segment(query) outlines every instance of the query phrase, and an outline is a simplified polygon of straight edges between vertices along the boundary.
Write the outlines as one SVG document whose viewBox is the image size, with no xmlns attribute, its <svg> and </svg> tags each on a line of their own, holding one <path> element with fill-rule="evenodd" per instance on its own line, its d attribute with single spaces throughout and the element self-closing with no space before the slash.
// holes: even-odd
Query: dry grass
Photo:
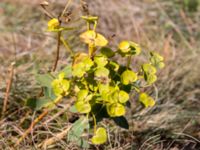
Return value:
<svg viewBox="0 0 200 150">
<path fill-rule="evenodd" d="M 100 23 L 98 29 L 108 37 L 115 35 L 111 42 L 112 45 L 123 39 L 129 39 L 137 42 L 142 45 L 145 54 L 148 49 L 158 51 L 165 56 L 166 66 L 159 76 L 159 80 L 154 87 L 154 89 L 148 89 L 151 94 L 157 97 L 157 104 L 154 108 L 142 111 L 137 108 L 133 109 L 132 115 L 128 115 L 130 121 L 131 127 L 129 131 L 120 130 L 119 128 L 111 128 L 110 133 L 110 140 L 107 145 L 96 147 L 90 149 L 112 149 L 119 150 L 123 149 L 160 150 L 174 150 L 179 149 L 190 150 L 197 150 L 200 146 L 200 108 L 200 78 L 199 74 L 200 62 L 198 57 L 200 56 L 200 34 L 199 23 L 200 12 L 191 13 L 184 11 L 180 0 L 171 1 L 153 0 L 144 0 L 140 1 L 128 0 L 111 0 L 107 1 L 97 0 L 88 0 L 90 13 L 100 16 Z M 42 13 L 37 5 L 39 1 L 31 1 L 31 4 L 24 1 L 3 0 L 0 4 L 0 42 L 0 60 L 1 64 L 0 69 L 0 103 L 2 107 L 9 71 L 8 70 L 12 62 L 16 62 L 16 66 L 14 70 L 14 78 L 12 88 L 10 93 L 8 109 L 5 117 L 0 120 L 0 149 L 13 149 L 13 145 L 19 136 L 23 133 L 35 116 L 41 112 L 32 112 L 24 106 L 25 99 L 30 96 L 37 94 L 38 89 L 33 76 L 34 71 L 48 71 L 52 65 L 53 55 L 56 48 L 54 37 L 50 34 L 44 32 L 47 18 Z M 56 137 L 55 134 L 65 130 L 70 124 L 66 122 L 67 114 L 63 103 L 59 109 L 55 110 L 40 123 L 35 128 L 29 137 L 20 145 L 19 149 L 38 149 L 38 144 L 48 138 Z M 79 149 L 72 143 L 68 143 L 65 139 L 53 144 L 51 149 Z M 50 7 L 56 11 L 61 10 L 56 8 L 64 8 L 63 1 L 59 0 Z M 79 49 L 76 41 L 76 37 L 69 37 L 73 44 L 73 48 Z M 65 64 L 66 56 L 64 50 L 60 62 L 61 66 Z M 75 19 L 82 13 L 78 10 L 75 14 Z M 73 9 L 79 8 L 79 4 L 75 3 Z M 70 24 L 83 24 L 79 21 Z M 54 119 L 51 117 L 58 113 Z"/>
</svg>

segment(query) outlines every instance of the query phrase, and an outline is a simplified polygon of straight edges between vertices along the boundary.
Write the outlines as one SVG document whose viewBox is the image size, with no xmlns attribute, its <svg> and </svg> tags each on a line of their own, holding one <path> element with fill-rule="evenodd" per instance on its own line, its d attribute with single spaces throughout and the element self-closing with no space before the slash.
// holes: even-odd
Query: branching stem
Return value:
<svg viewBox="0 0 200 150">
<path fill-rule="evenodd" d="M 97 127 L 96 122 L 96 118 L 94 114 L 92 112 L 92 115 L 94 123 L 94 135 L 96 132 Z"/>
</svg>

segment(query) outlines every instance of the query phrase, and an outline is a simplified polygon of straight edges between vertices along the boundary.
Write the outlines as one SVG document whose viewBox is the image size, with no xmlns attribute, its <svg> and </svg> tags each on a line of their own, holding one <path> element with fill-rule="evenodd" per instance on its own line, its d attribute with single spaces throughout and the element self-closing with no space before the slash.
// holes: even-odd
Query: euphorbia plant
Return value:
<svg viewBox="0 0 200 150">
<path fill-rule="evenodd" d="M 151 51 L 149 55 L 149 60 L 143 64 L 136 70 L 132 69 L 132 60 L 141 53 L 141 47 L 133 41 L 121 41 L 117 47 L 112 49 L 108 47 L 109 41 L 101 34 L 95 31 L 98 23 L 98 17 L 94 16 L 81 16 L 86 22 L 87 26 L 87 30 L 80 34 L 80 38 L 88 47 L 87 53 L 86 51 L 71 52 L 72 63 L 67 65 L 65 68 L 57 73 L 37 74 L 36 78 L 43 88 L 43 96 L 37 100 L 29 99 L 27 103 L 37 109 L 41 109 L 45 108 L 49 109 L 55 106 L 60 101 L 66 97 L 74 101 L 69 111 L 80 114 L 80 119 L 75 122 L 74 125 L 73 131 L 76 135 L 74 136 L 70 131 L 67 138 L 72 141 L 76 141 L 80 142 L 80 137 L 84 129 L 80 131 L 77 126 L 81 128 L 86 128 L 90 127 L 88 131 L 92 136 L 89 140 L 94 144 L 104 144 L 107 140 L 107 132 L 104 125 L 103 127 L 101 123 L 103 118 L 121 121 L 126 121 L 125 116 L 128 108 L 126 107 L 128 102 L 130 103 L 130 94 L 134 91 L 136 92 L 139 98 L 137 99 L 146 107 L 154 106 L 155 100 L 146 93 L 143 92 L 145 87 L 150 86 L 158 79 L 156 75 L 157 69 L 164 68 L 163 57 L 158 54 L 158 53 Z M 48 31 L 55 32 L 60 32 L 64 30 L 68 30 L 68 28 L 62 27 L 58 19 L 54 18 L 48 22 Z M 122 57 L 127 59 L 127 64 L 123 65 L 113 59 L 116 58 Z M 64 39 L 62 39 L 63 44 L 66 44 Z M 84 125 L 80 123 L 84 120 Z"/>
</svg>

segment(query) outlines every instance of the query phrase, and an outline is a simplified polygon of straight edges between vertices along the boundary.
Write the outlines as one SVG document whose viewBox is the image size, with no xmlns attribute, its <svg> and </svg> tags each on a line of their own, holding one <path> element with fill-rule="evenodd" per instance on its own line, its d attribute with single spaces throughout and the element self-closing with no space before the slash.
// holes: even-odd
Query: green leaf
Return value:
<svg viewBox="0 0 200 150">
<path fill-rule="evenodd" d="M 89 129 L 89 126 L 88 119 L 84 117 L 82 117 L 76 121 L 73 125 L 71 129 L 68 134 L 68 141 L 74 142 L 78 143 L 76 144 L 80 146 L 83 148 L 87 148 L 89 147 L 88 142 L 87 142 L 81 137 L 85 129 Z"/>
<path fill-rule="evenodd" d="M 76 105 L 74 105 L 70 107 L 69 110 L 69 111 L 73 113 L 77 113 L 78 111 L 75 106 Z"/>
<path fill-rule="evenodd" d="M 155 103 L 154 99 L 145 93 L 141 93 L 139 97 L 139 101 L 146 107 L 151 107 L 155 105 Z"/>
<path fill-rule="evenodd" d="M 120 127 L 125 129 L 129 129 L 129 125 L 127 119 L 123 116 L 119 116 L 121 117 L 114 117 L 113 119 L 116 124 Z"/>
<path fill-rule="evenodd" d="M 69 65 L 67 66 L 60 71 L 60 73 L 64 73 L 65 74 L 65 78 L 70 77 L 72 74 L 72 67 L 73 66 Z"/>
<path fill-rule="evenodd" d="M 95 144 L 102 144 L 106 142 L 107 140 L 107 136 L 106 129 L 101 127 L 97 129 L 94 136 L 91 138 L 92 143 Z"/>
<path fill-rule="evenodd" d="M 37 104 L 37 98 L 35 97 L 33 98 L 28 98 L 26 101 L 26 106 L 28 106 L 32 109 L 35 109 Z"/>
<path fill-rule="evenodd" d="M 96 83 L 91 83 L 93 84 L 90 83 L 89 85 L 89 89 L 92 91 L 96 92 L 98 89 L 98 88 Z"/>
<path fill-rule="evenodd" d="M 102 103 L 98 103 L 94 102 L 96 103 L 92 104 L 92 113 L 94 113 L 96 119 L 96 123 L 100 122 L 101 121 L 105 118 L 109 118 L 109 116 L 106 109 L 105 105 L 101 104 Z"/>
<path fill-rule="evenodd" d="M 107 47 L 104 47 L 100 49 L 101 54 L 109 58 L 114 56 L 115 54 L 111 49 Z"/>
<path fill-rule="evenodd" d="M 109 67 L 113 70 L 117 72 L 119 69 L 119 64 L 113 61 L 110 61 L 109 63 Z"/>
<path fill-rule="evenodd" d="M 32 108 L 32 109 L 39 110 L 43 108 L 51 106 L 51 107 L 54 106 L 55 106 L 54 102 L 55 101 L 50 99 L 50 98 L 43 97 L 39 97 L 41 98 L 30 98 L 26 101 L 26 105 Z"/>
<path fill-rule="evenodd" d="M 134 72 L 130 70 L 128 70 L 124 71 L 121 75 L 121 82 L 125 85 L 127 85 L 131 83 L 136 81 L 137 79 L 137 74 Z"/>
<path fill-rule="evenodd" d="M 46 74 L 36 74 L 35 76 L 36 80 L 41 86 L 46 87 L 51 87 L 51 82 L 55 79 L 52 77 L 53 76 L 48 73 Z"/>
<path fill-rule="evenodd" d="M 43 88 L 44 92 L 44 96 L 47 98 L 51 98 L 49 99 L 54 100 L 56 97 L 53 91 L 52 87 L 45 87 Z"/>
</svg>

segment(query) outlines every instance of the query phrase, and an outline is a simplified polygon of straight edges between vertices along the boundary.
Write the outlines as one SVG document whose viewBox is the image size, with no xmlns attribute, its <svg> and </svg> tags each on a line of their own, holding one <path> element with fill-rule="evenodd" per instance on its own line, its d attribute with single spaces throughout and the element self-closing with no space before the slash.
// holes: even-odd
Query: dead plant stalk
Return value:
<svg viewBox="0 0 200 150">
<path fill-rule="evenodd" d="M 12 63 L 11 66 L 9 77 L 7 84 L 5 96 L 3 104 L 2 115 L 3 116 L 4 116 L 7 109 L 7 108 L 9 97 L 10 92 L 13 80 L 14 68 L 15 63 Z"/>
</svg>

